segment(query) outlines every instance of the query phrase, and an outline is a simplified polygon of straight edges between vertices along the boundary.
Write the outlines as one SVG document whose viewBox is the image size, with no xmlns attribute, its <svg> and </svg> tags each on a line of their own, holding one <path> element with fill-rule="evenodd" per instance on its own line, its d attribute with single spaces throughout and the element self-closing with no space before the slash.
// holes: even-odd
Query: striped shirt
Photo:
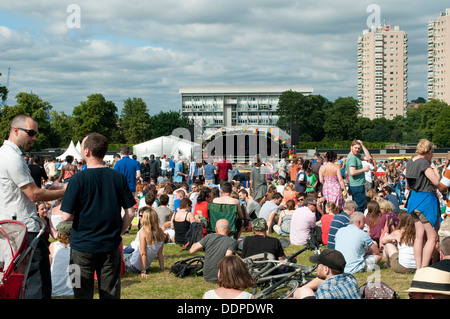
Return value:
<svg viewBox="0 0 450 319">
<path fill-rule="evenodd" d="M 349 216 L 346 212 L 342 212 L 339 214 L 334 216 L 331 222 L 329 231 L 328 235 L 328 239 L 327 248 L 330 249 L 335 249 L 335 236 L 338 230 L 343 227 L 348 225 L 349 223 Z"/>
<path fill-rule="evenodd" d="M 320 283 L 316 292 L 316 299 L 361 299 L 360 292 L 358 287 L 358 283 L 353 275 L 344 273 L 333 276 Z"/>
</svg>

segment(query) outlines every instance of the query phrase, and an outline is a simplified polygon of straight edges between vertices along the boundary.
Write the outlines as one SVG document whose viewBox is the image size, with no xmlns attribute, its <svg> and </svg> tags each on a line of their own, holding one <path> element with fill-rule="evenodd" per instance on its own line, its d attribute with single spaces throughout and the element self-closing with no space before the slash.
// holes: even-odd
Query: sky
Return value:
<svg viewBox="0 0 450 319">
<path fill-rule="evenodd" d="M 181 99 L 179 88 L 183 86 L 310 85 L 314 91 L 332 101 L 340 97 L 357 97 L 357 38 L 370 24 L 378 22 L 400 27 L 408 35 L 408 100 L 426 96 L 427 70 L 427 26 L 430 19 L 435 19 L 446 7 L 443 1 L 341 0 L 321 0 L 313 1 L 281 0 L 132 0 L 125 1 L 109 0 L 87 1 L 83 0 L 0 0 L 0 85 L 6 85 L 8 71 L 10 67 L 8 106 L 16 104 L 15 96 L 21 92 L 33 93 L 53 105 L 53 110 L 71 115 L 73 108 L 92 94 L 101 92 L 107 100 L 114 102 L 120 111 L 125 99 L 136 97 L 144 100 L 151 115 L 164 111 L 180 111 Z"/>
</svg>

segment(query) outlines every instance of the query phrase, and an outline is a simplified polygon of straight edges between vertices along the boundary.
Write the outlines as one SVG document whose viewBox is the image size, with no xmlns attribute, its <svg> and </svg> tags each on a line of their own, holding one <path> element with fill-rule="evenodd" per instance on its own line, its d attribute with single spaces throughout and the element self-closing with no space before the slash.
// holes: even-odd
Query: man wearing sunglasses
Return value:
<svg viewBox="0 0 450 319">
<path fill-rule="evenodd" d="M 30 215 L 36 212 L 36 202 L 44 201 L 49 201 L 62 198 L 65 192 L 65 188 L 55 189 L 49 189 L 39 188 L 35 183 L 32 177 L 29 169 L 22 156 L 22 151 L 26 151 L 30 149 L 36 139 L 38 129 L 38 125 L 36 121 L 30 117 L 25 115 L 18 115 L 10 122 L 10 131 L 8 139 L 4 141 L 3 145 L 0 149 L 0 219 L 4 220 L 8 220 L 12 219 L 13 214 L 17 214 L 17 220 L 23 223 L 28 228 L 28 234 L 26 239 L 29 245 L 37 235 L 40 229 L 40 225 L 31 218 Z M 27 281 L 27 289 L 25 297 L 30 299 L 51 298 L 51 280 L 49 260 L 49 251 L 46 243 L 42 237 L 33 256 Z"/>
</svg>

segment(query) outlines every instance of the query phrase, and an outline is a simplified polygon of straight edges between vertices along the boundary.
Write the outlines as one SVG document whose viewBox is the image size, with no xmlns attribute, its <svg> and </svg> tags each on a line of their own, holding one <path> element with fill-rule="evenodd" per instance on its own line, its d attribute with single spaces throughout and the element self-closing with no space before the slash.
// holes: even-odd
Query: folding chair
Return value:
<svg viewBox="0 0 450 319">
<path fill-rule="evenodd" d="M 237 205 L 226 204 L 208 203 L 208 222 L 207 229 L 208 233 L 215 233 L 215 228 L 217 221 L 221 219 L 225 219 L 229 221 L 231 231 L 229 235 L 231 236 L 237 233 L 236 225 L 237 215 Z"/>
</svg>

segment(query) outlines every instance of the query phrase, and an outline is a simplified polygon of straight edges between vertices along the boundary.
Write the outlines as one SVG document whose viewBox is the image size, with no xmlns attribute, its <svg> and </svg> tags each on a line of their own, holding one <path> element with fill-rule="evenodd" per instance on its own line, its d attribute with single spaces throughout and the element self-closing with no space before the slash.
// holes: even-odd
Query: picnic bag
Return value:
<svg viewBox="0 0 450 319">
<path fill-rule="evenodd" d="M 381 281 L 377 281 L 377 282 L 366 283 L 364 284 L 360 287 L 361 299 L 399 299 L 399 297 L 395 290 L 394 290 L 390 287 L 386 283 Z"/>
</svg>

